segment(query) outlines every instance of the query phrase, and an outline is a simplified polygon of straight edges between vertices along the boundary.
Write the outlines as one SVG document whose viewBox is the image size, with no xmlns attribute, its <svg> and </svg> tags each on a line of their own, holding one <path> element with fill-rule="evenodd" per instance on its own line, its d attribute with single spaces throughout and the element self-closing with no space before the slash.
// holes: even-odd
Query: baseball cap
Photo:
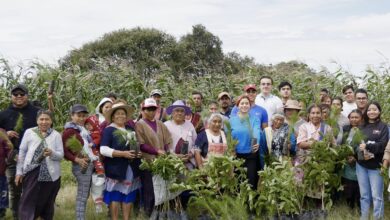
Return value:
<svg viewBox="0 0 390 220">
<path fill-rule="evenodd" d="M 158 89 L 155 89 L 151 91 L 150 96 L 157 95 L 158 95 L 162 96 L 162 91 Z"/>
<path fill-rule="evenodd" d="M 156 101 L 152 98 L 147 98 L 147 100 L 146 98 L 142 104 L 142 109 L 150 107 L 156 107 L 156 108 L 158 107 Z"/>
<path fill-rule="evenodd" d="M 220 94 L 219 92 L 218 99 L 218 100 L 222 98 L 223 96 L 227 96 L 230 100 L 231 97 L 228 92 L 221 92 Z"/>
<path fill-rule="evenodd" d="M 255 84 L 249 84 L 244 87 L 244 91 L 246 91 L 250 89 L 253 89 L 257 91 L 257 89 Z"/>
<path fill-rule="evenodd" d="M 71 107 L 71 111 L 72 115 L 73 113 L 84 112 L 88 113 L 88 110 L 86 106 L 80 104 L 76 104 Z"/>
<path fill-rule="evenodd" d="M 20 90 L 24 92 L 26 94 L 28 94 L 28 90 L 27 87 L 22 84 L 19 84 L 15 86 L 11 89 L 11 93 L 15 92 L 16 90 Z"/>
</svg>

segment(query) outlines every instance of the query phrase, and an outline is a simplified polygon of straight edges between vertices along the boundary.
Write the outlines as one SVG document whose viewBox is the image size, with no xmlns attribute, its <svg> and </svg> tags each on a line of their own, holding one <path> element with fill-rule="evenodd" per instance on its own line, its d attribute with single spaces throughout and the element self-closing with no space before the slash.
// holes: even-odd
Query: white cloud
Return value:
<svg viewBox="0 0 390 220">
<path fill-rule="evenodd" d="M 390 56 L 390 13 L 384 10 L 390 5 L 384 0 L 378 0 L 374 5 L 371 1 L 359 0 L 272 0 L 245 0 L 241 1 L 229 0 L 199 0 L 179 1 L 147 0 L 143 1 L 115 0 L 110 1 L 96 0 L 42 0 L 38 1 L 19 0 L 2 2 L 0 10 L 0 54 L 11 59 L 23 59 L 39 58 L 52 63 L 72 49 L 97 38 L 108 32 L 121 28 L 146 27 L 153 27 L 179 37 L 191 31 L 193 25 L 203 23 L 207 29 L 221 38 L 225 52 L 236 51 L 240 54 L 254 56 L 259 63 L 273 63 L 295 59 L 299 59 L 317 66 L 332 66 L 331 60 L 336 60 L 357 72 L 364 70 L 365 66 L 382 60 L 376 51 L 380 51 L 386 56 Z"/>
</svg>

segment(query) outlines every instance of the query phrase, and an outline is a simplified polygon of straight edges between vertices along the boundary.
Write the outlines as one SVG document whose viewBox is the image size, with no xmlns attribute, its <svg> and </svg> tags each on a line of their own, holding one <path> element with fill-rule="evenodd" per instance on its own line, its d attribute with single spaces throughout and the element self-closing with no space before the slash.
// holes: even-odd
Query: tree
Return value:
<svg viewBox="0 0 390 220">
<path fill-rule="evenodd" d="M 222 42 L 219 38 L 208 31 L 206 29 L 203 25 L 198 24 L 198 25 L 193 26 L 192 32 L 182 37 L 179 42 L 179 47 L 183 54 L 182 59 L 182 63 L 183 71 L 187 73 L 192 74 L 199 76 L 209 73 L 209 69 L 222 70 L 224 55 L 221 46 L 222 46 Z"/>
</svg>

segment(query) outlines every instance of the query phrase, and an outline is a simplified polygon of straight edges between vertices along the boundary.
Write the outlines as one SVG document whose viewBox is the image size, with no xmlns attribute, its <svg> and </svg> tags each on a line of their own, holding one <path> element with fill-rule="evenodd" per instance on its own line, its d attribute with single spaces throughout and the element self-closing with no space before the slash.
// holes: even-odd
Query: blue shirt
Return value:
<svg viewBox="0 0 390 220">
<path fill-rule="evenodd" d="M 256 105 L 252 105 L 250 110 L 248 114 L 258 118 L 260 122 L 260 128 L 262 128 L 262 124 L 264 123 L 268 123 L 268 115 L 266 109 L 263 108 L 263 107 Z M 237 116 L 239 110 L 236 105 L 234 107 L 231 111 L 230 117 Z"/>
<path fill-rule="evenodd" d="M 242 119 L 238 116 L 232 116 L 229 120 L 229 121 L 231 125 L 231 133 L 233 138 L 239 142 L 236 146 L 236 152 L 239 153 L 251 153 L 252 149 L 251 143 L 251 139 L 252 137 L 257 139 L 257 144 L 261 143 L 260 142 L 261 134 L 260 122 L 258 118 L 253 116 L 249 115 L 249 123 L 247 119 Z M 252 135 L 250 134 L 252 129 Z"/>
</svg>

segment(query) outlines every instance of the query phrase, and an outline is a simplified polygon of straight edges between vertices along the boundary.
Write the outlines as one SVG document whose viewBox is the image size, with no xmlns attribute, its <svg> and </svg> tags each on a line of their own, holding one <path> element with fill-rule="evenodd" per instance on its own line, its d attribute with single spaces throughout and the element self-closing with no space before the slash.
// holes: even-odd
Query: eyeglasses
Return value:
<svg viewBox="0 0 390 220">
<path fill-rule="evenodd" d="M 12 93 L 13 96 L 18 97 L 18 96 L 23 97 L 27 94 L 24 93 Z"/>
<path fill-rule="evenodd" d="M 148 107 L 143 110 L 150 111 L 156 111 L 157 108 L 153 107 Z"/>
</svg>

